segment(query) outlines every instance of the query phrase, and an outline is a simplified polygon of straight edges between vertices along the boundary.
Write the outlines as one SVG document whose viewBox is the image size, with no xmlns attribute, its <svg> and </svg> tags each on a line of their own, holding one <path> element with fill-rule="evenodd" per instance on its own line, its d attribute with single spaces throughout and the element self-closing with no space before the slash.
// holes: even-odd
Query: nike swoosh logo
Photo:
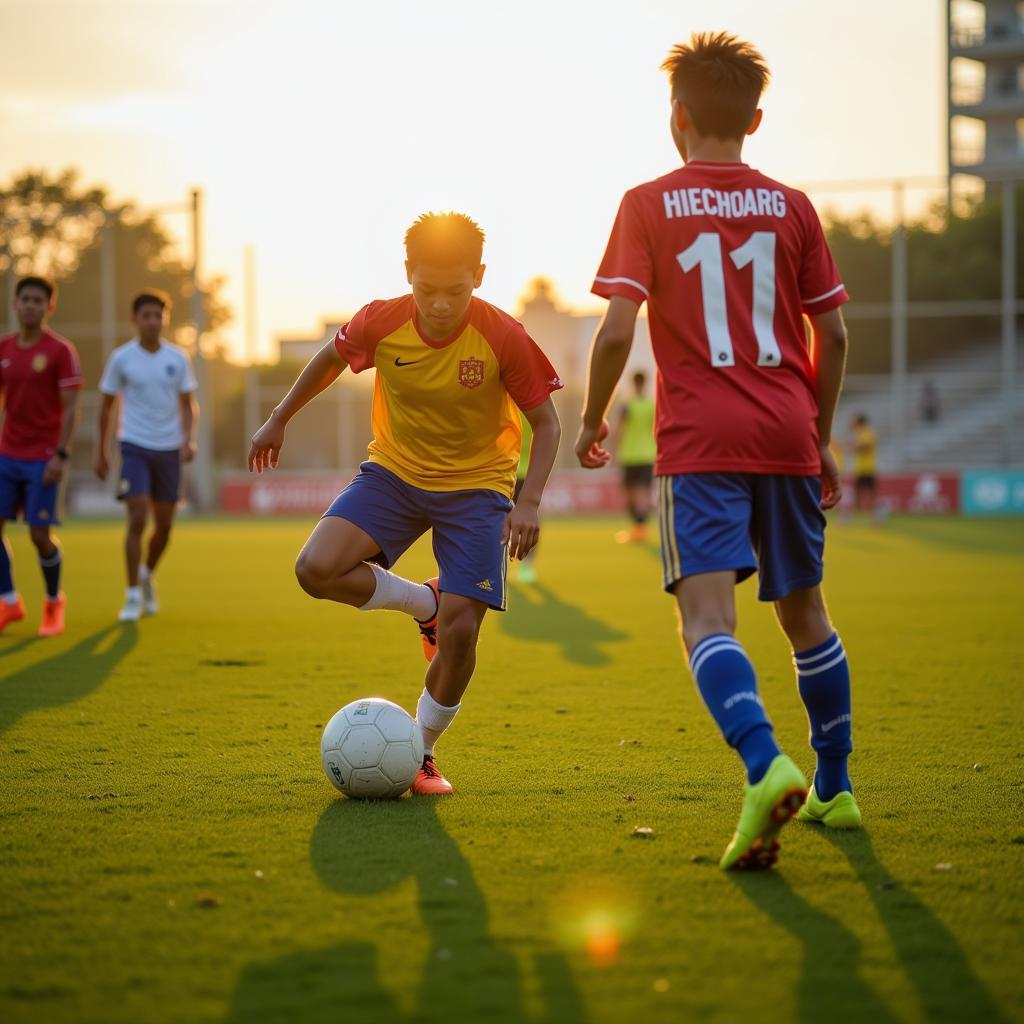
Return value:
<svg viewBox="0 0 1024 1024">
<path fill-rule="evenodd" d="M 396 367 L 400 367 L 414 364 L 422 360 L 401 361 L 400 357 L 396 357 L 394 364 Z"/>
</svg>

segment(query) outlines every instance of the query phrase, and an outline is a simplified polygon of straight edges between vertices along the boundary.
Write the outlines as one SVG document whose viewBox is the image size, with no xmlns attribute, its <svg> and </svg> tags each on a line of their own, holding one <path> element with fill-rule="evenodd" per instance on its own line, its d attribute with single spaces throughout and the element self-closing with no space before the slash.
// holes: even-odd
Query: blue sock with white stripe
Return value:
<svg viewBox="0 0 1024 1024">
<path fill-rule="evenodd" d="M 746 767 L 748 780 L 752 785 L 762 778 L 772 761 L 780 752 L 757 691 L 757 682 L 754 668 L 740 644 L 728 633 L 711 634 L 699 642 L 690 654 L 690 667 L 702 697 L 728 744 L 738 751 Z"/>
<path fill-rule="evenodd" d="M 832 800 L 840 791 L 852 791 L 847 768 L 847 759 L 852 750 L 852 716 L 850 673 L 844 649 L 837 633 L 823 643 L 804 652 L 794 652 L 794 661 L 797 671 L 799 692 L 806 709 L 811 729 L 810 742 L 818 757 L 814 785 L 818 797 L 824 801 Z"/>
</svg>

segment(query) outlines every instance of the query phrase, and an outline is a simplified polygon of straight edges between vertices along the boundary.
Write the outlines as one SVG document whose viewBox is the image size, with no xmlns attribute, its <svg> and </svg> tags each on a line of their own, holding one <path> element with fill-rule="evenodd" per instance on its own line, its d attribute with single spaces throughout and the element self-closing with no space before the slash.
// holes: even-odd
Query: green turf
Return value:
<svg viewBox="0 0 1024 1024">
<path fill-rule="evenodd" d="M 424 670 L 415 628 L 394 613 L 363 614 L 307 599 L 290 570 L 309 523 L 182 523 L 160 576 L 164 612 L 131 628 L 111 624 L 121 599 L 118 526 L 74 524 L 65 529 L 70 631 L 58 641 L 33 640 L 41 589 L 23 529 L 13 531 L 18 575 L 31 615 L 0 637 L 0 1021 L 189 1022 L 588 1021 L 980 1021 L 1024 1019 L 1022 745 L 1024 524 L 909 520 L 832 529 L 828 562 L 830 604 L 855 669 L 855 779 L 868 831 L 835 838 L 810 825 L 788 827 L 778 870 L 760 877 L 727 877 L 715 865 L 738 815 L 741 772 L 705 714 L 678 651 L 671 602 L 660 593 L 656 551 L 610 543 L 614 522 L 550 522 L 538 563 L 542 586 L 512 589 L 512 612 L 486 621 L 477 676 L 455 726 L 439 748 L 440 763 L 458 787 L 453 800 L 364 805 L 339 799 L 322 776 L 317 753 L 322 723 L 347 700 L 378 692 L 413 707 Z M 759 669 L 764 696 L 784 746 L 808 769 L 807 731 L 784 642 L 747 583 L 740 591 L 740 634 Z M 427 576 L 429 548 L 418 546 L 402 566 L 414 579 Z M 631 837 L 636 825 L 653 828 L 651 840 Z"/>
</svg>

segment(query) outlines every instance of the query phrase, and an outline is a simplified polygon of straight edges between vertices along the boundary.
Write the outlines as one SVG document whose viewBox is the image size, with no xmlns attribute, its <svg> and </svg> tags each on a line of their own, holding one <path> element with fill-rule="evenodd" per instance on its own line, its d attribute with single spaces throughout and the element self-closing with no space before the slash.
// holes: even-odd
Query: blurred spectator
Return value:
<svg viewBox="0 0 1024 1024">
<path fill-rule="evenodd" d="M 857 511 L 867 513 L 877 522 L 878 518 L 877 489 L 877 436 L 866 414 L 860 413 L 853 418 L 852 426 L 853 465 L 855 480 L 855 506 Z"/>
<path fill-rule="evenodd" d="M 932 380 L 925 380 L 922 389 L 920 407 L 920 415 L 923 422 L 929 424 L 937 423 L 941 416 L 941 405 L 937 389 Z"/>
<path fill-rule="evenodd" d="M 654 435 L 655 401 L 646 394 L 647 376 L 642 370 L 633 374 L 634 395 L 624 403 L 610 444 L 614 449 L 623 474 L 623 487 L 633 527 L 615 534 L 619 543 L 641 542 L 646 539 L 646 523 L 653 509 L 652 490 L 656 445 Z"/>
</svg>

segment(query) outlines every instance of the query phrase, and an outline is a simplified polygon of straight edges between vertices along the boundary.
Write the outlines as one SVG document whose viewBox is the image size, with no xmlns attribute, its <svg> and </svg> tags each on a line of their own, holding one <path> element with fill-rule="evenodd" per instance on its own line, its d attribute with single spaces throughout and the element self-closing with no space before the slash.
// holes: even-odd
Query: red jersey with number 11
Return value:
<svg viewBox="0 0 1024 1024">
<path fill-rule="evenodd" d="M 816 424 L 817 406 L 813 367 L 802 313 L 821 314 L 849 300 L 808 197 L 740 163 L 691 162 L 665 176 L 632 189 L 623 198 L 592 292 L 603 297 L 622 296 L 639 303 L 647 301 L 653 350 L 658 368 L 656 431 L 658 446 L 656 473 L 735 472 L 816 476 L 820 471 Z"/>
</svg>

